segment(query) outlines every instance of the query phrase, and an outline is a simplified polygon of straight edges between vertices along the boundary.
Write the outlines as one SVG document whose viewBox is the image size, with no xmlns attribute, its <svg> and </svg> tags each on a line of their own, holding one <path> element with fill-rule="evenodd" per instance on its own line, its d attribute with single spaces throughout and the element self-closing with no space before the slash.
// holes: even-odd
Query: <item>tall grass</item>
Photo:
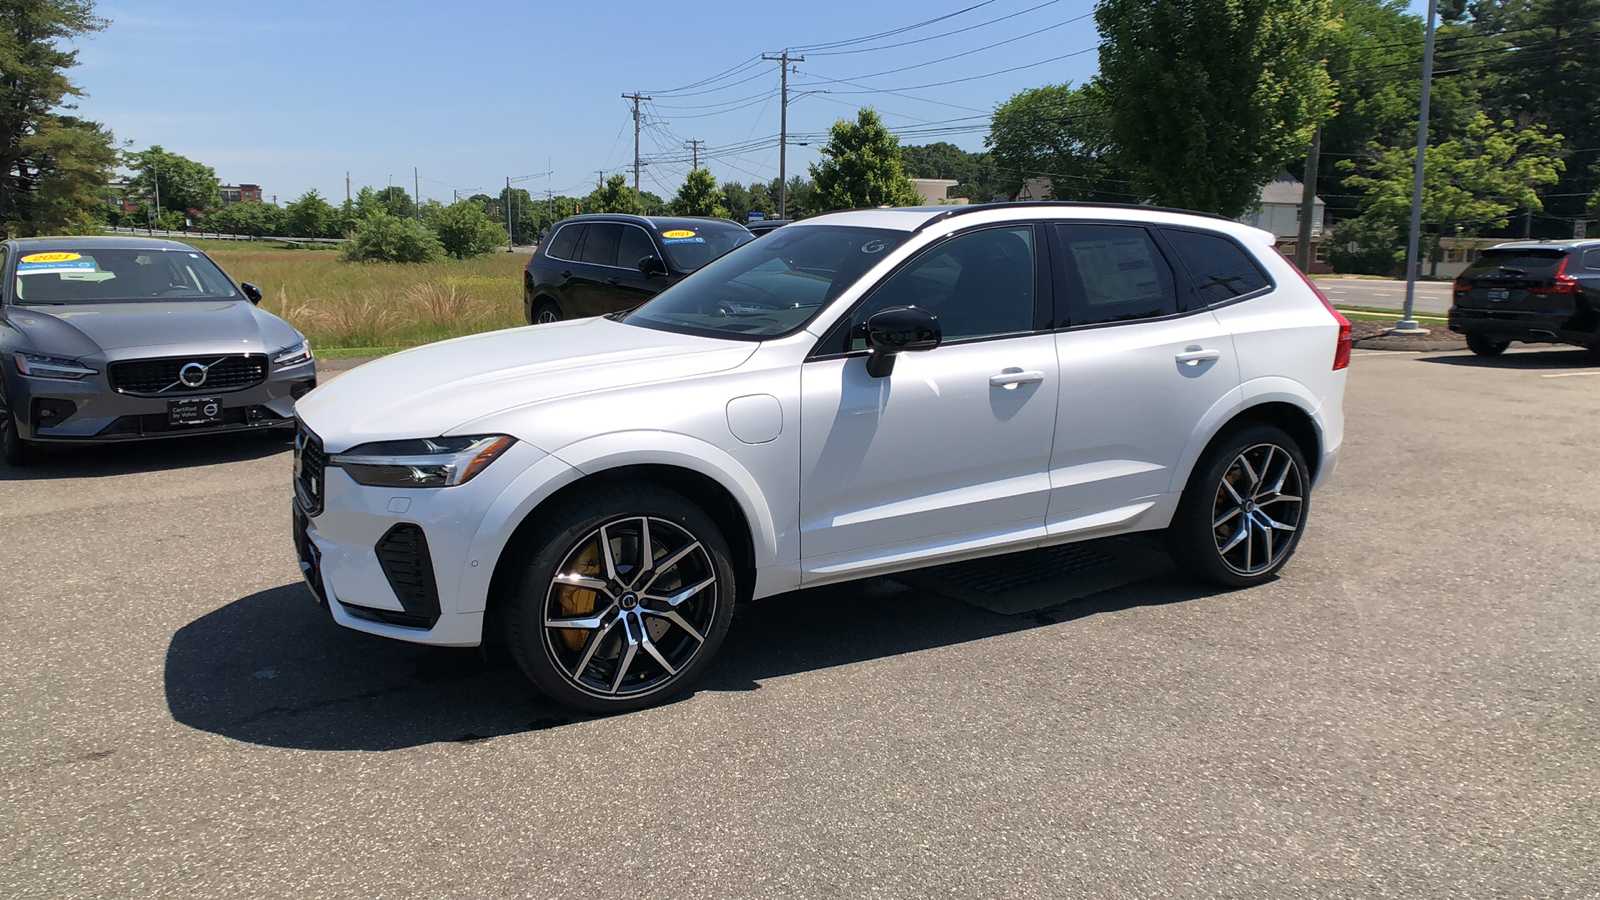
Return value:
<svg viewBox="0 0 1600 900">
<path fill-rule="evenodd" d="M 305 334 L 317 349 L 407 347 L 463 335 L 527 324 L 522 311 L 521 274 L 527 255 L 496 253 L 476 259 L 421 265 L 345 263 L 334 253 L 269 249 L 208 249 L 209 254 L 239 281 L 255 283 L 264 290 L 263 308 L 284 318 Z"/>
</svg>

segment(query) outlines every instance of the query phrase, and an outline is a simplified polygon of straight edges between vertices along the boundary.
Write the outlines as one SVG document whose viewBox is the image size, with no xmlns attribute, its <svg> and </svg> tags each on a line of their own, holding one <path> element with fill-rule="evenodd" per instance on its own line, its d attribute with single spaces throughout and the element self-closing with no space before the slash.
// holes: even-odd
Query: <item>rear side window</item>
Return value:
<svg viewBox="0 0 1600 900">
<path fill-rule="evenodd" d="M 1270 282 L 1248 254 L 1234 242 L 1220 235 L 1176 229 L 1162 229 L 1183 266 L 1190 274 L 1200 302 L 1205 305 L 1214 305 L 1270 287 Z"/>
<path fill-rule="evenodd" d="M 609 223 L 595 223 L 588 226 L 586 236 L 579 250 L 581 262 L 595 265 L 615 266 L 617 257 L 617 248 L 623 225 Z"/>
<path fill-rule="evenodd" d="M 1176 314 L 1178 309 L 1174 278 L 1170 267 L 1147 231 L 1139 226 L 1084 224 L 1056 225 L 1056 232 L 1062 244 L 1070 324 L 1075 326 L 1147 319 Z"/>
<path fill-rule="evenodd" d="M 1584 256 L 1584 267 L 1593 270 L 1600 270 L 1600 248 L 1587 250 Z M 3 256 L 0 256 L 0 265 L 3 265 Z"/>
<path fill-rule="evenodd" d="M 1538 278 L 1552 278 L 1565 256 L 1565 251 L 1559 248 L 1505 249 L 1490 248 L 1483 251 L 1476 262 L 1463 272 L 1463 277 L 1469 278 L 1499 275 Z"/>
<path fill-rule="evenodd" d="M 577 245 L 585 226 L 581 224 L 564 226 L 559 228 L 551 240 L 545 255 L 555 258 L 567 260 L 574 260 Z"/>
</svg>

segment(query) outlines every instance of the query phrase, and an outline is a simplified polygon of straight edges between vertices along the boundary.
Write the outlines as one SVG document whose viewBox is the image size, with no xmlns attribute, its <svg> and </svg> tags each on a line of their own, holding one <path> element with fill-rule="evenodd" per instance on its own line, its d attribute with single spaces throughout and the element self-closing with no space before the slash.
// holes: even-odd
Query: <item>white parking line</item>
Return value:
<svg viewBox="0 0 1600 900">
<path fill-rule="evenodd" d="M 1577 376 L 1593 376 L 1600 375 L 1600 371 L 1583 371 L 1581 372 L 1555 373 L 1551 374 L 1542 374 L 1541 377 L 1546 378 L 1579 377 Z"/>
</svg>

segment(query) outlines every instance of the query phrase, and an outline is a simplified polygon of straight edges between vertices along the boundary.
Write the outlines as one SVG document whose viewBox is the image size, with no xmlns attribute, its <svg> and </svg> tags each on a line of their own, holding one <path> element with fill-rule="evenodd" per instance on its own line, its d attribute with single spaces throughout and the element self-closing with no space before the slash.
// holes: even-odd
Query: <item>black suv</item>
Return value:
<svg viewBox="0 0 1600 900">
<path fill-rule="evenodd" d="M 724 219 L 689 217 L 651 217 L 617 214 L 578 215 L 560 221 L 536 248 L 525 270 L 524 289 L 525 315 L 534 325 L 569 318 L 592 317 L 639 306 L 670 285 L 741 244 L 754 240 L 754 236 L 739 224 Z"/>
<path fill-rule="evenodd" d="M 1581 241 L 1508 243 L 1484 250 L 1479 258 L 1454 281 L 1453 305 L 1448 314 L 1449 330 L 1466 335 L 1470 350 L 1485 357 L 1502 354 L 1512 341 L 1573 344 L 1585 347 L 1600 362 L 1600 240 Z"/>
</svg>

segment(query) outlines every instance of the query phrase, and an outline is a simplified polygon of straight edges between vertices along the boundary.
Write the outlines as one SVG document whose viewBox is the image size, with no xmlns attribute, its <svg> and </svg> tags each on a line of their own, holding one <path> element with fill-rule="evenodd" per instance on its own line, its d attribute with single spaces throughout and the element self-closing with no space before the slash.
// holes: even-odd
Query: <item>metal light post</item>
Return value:
<svg viewBox="0 0 1600 900">
<path fill-rule="evenodd" d="M 1424 334 L 1428 331 L 1420 327 L 1413 317 L 1421 228 L 1422 202 L 1433 62 L 1437 0 L 1429 0 L 1428 4 L 1420 101 L 1420 111 L 1410 227 L 1406 259 L 1406 288 L 1402 320 L 1396 323 L 1395 333 Z"/>
<path fill-rule="evenodd" d="M 513 197 L 511 193 L 511 186 L 515 183 L 541 177 L 549 176 L 553 172 L 546 172 L 516 177 L 506 176 L 505 205 L 505 214 L 508 233 L 508 242 L 507 253 L 513 252 L 514 244 L 514 220 Z"/>
</svg>

